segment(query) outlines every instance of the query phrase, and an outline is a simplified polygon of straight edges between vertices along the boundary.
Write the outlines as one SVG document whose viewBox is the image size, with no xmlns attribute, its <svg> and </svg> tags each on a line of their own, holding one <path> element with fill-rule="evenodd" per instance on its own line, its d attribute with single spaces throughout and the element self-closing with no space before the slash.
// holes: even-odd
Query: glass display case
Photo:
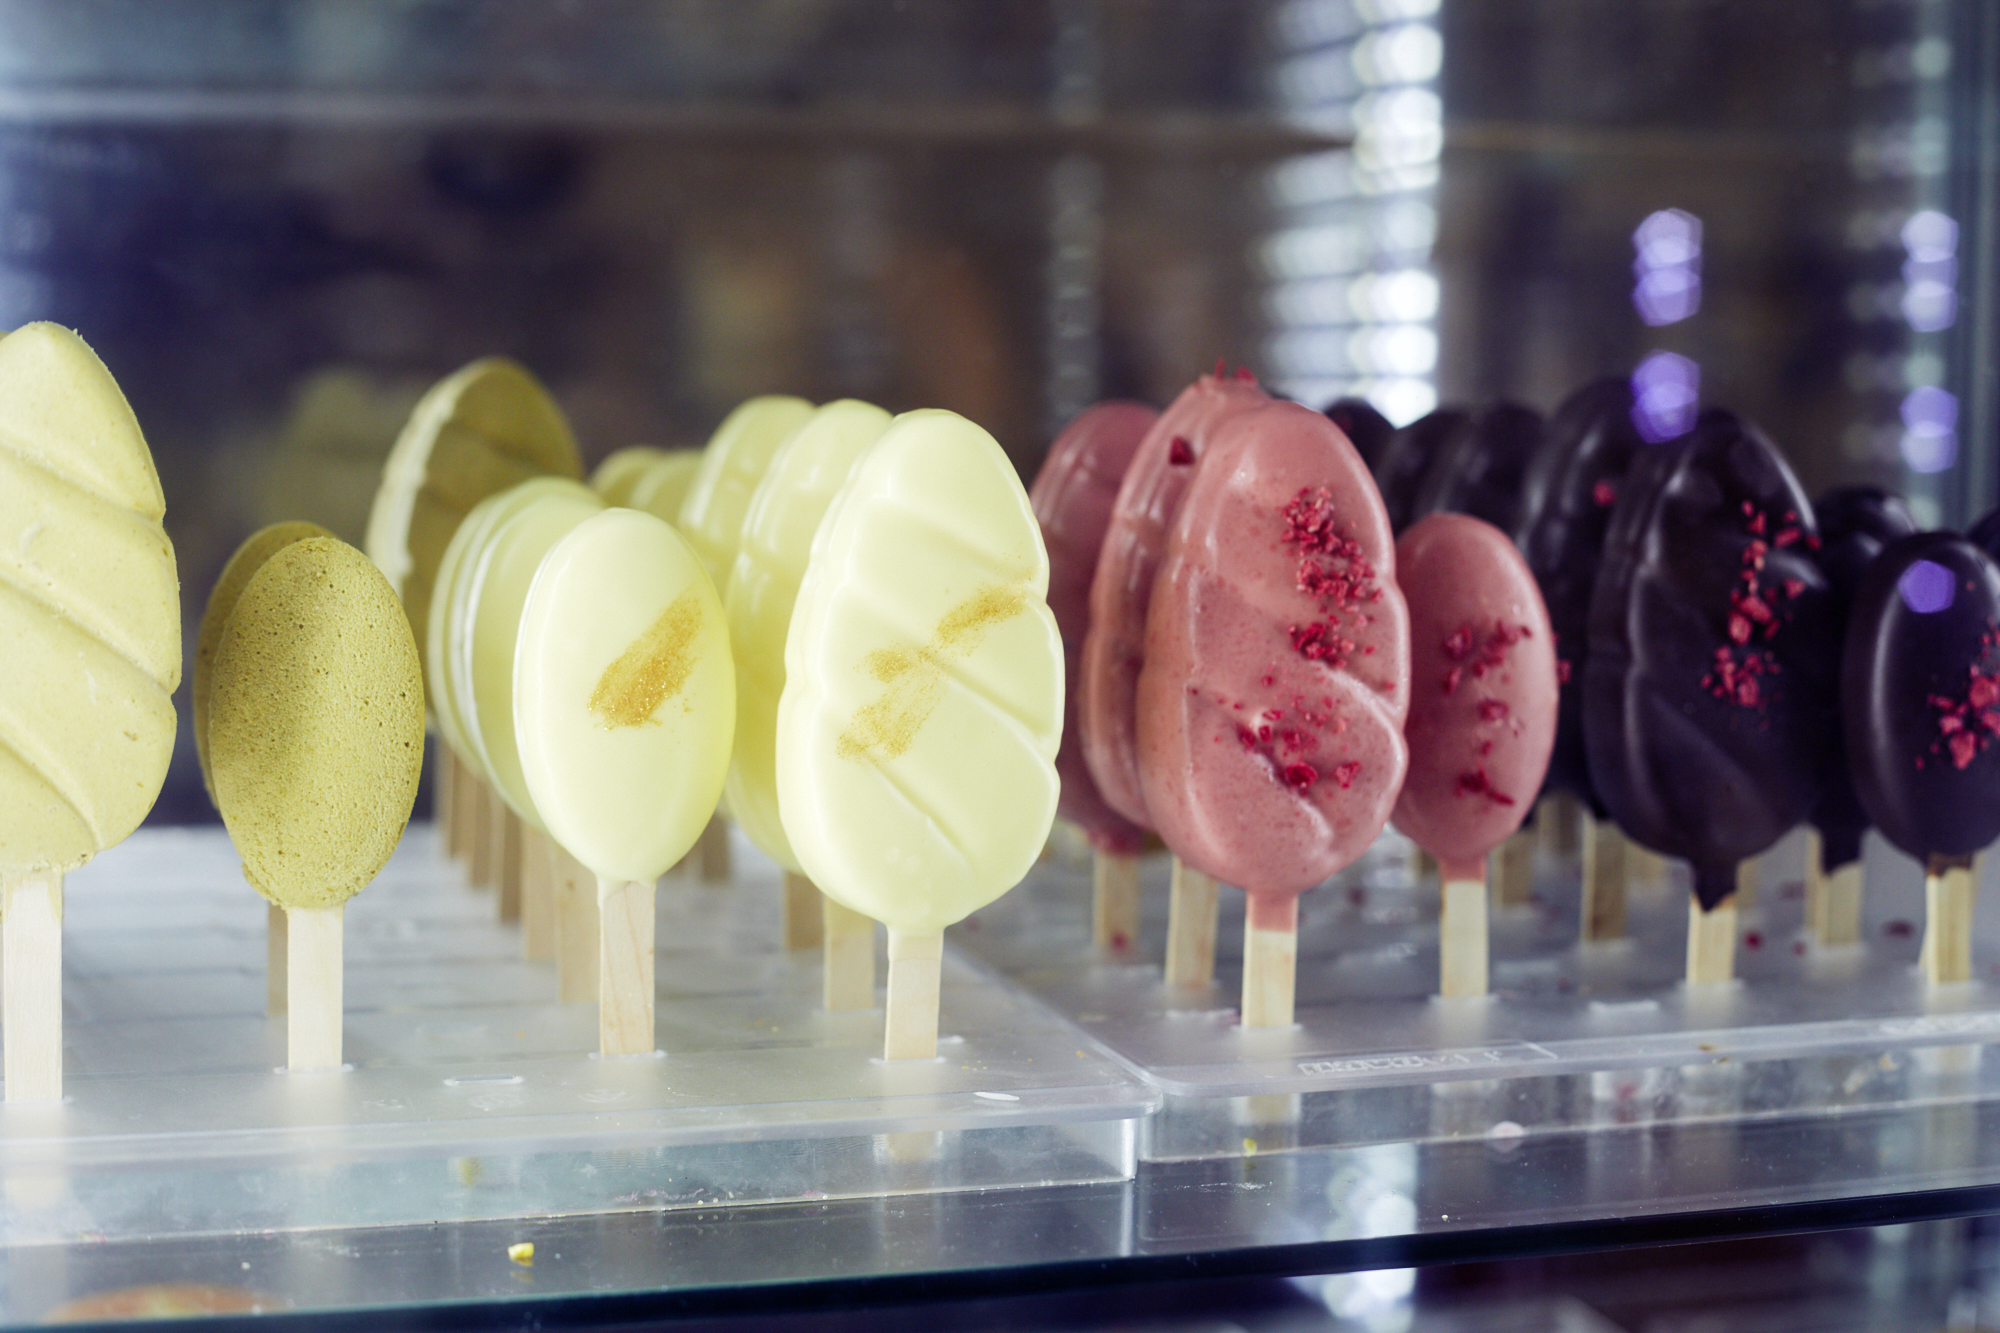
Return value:
<svg viewBox="0 0 2000 1333">
<path fill-rule="evenodd" d="M 990 430 L 1026 480 L 1066 421 L 1106 397 L 1162 404 L 1218 362 L 1310 407 L 1361 397 L 1399 428 L 1443 405 L 1521 404 L 1545 414 L 1593 378 L 1629 378 L 1640 434 L 1666 440 L 1721 404 L 1768 432 L 1811 495 L 1858 483 L 1899 492 L 1921 526 L 1966 528 L 2000 500 L 2000 12 L 1973 0 L 995 0 L 596 0 L 592 2 L 23 0 L 0 8 L 0 328 L 48 319 L 79 330 L 123 386 L 158 462 L 190 656 L 206 594 L 240 540 L 270 521 L 308 518 L 358 546 L 389 448 L 426 387 L 480 355 L 511 355 L 549 385 L 591 465 L 624 446 L 698 447 L 734 405 L 761 392 L 955 410 Z M 307 1108 L 268 1089 L 279 1033 L 262 1015 L 260 905 L 236 876 L 185 725 L 150 825 L 72 886 L 69 1103 L 0 1109 L 0 1319 L 24 1323 L 96 1294 L 169 1281 L 200 1284 L 223 1300 L 325 1313 L 414 1306 L 581 1323 L 963 1298 L 1053 1287 L 1330 1272 L 1973 1215 L 2000 1202 L 1999 936 L 1975 941 L 1976 980 L 1942 996 L 1914 984 L 1920 870 L 1882 842 L 1861 945 L 1834 958 L 1806 948 L 1800 838 L 1765 855 L 1744 980 L 1719 1009 L 1677 989 L 1679 880 L 1634 906 L 1634 948 L 1579 952 L 1574 852 L 1544 844 L 1518 912 L 1496 916 L 1496 1010 L 1469 1024 L 1424 1006 L 1438 919 L 1395 836 L 1326 892 L 1303 1035 L 1247 1052 L 1232 1034 L 1227 983 L 1188 1014 L 1158 1000 L 1157 966 L 1108 968 L 1092 954 L 1079 848 L 1061 833 L 1027 885 L 953 937 L 965 1056 L 950 1077 L 886 1088 L 861 1052 L 874 1032 L 813 1011 L 813 972 L 743 922 L 775 893 L 775 872 L 742 842 L 728 907 L 669 882 L 661 1004 L 698 1091 L 635 1095 L 553 1049 L 588 1037 L 433 847 L 428 786 L 357 955 L 353 1104 Z"/>
</svg>

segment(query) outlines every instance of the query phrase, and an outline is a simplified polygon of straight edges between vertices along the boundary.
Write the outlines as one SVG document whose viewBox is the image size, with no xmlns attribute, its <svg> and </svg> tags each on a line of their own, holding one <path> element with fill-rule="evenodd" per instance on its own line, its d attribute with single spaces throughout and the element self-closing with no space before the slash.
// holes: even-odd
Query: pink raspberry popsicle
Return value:
<svg viewBox="0 0 2000 1333">
<path fill-rule="evenodd" d="M 1064 728 L 1056 766 L 1061 786 L 1058 813 L 1083 828 L 1096 853 L 1093 918 L 1098 946 L 1122 950 L 1136 934 L 1138 856 L 1146 831 L 1111 807 L 1099 792 L 1083 756 L 1076 695 L 1083 645 L 1090 623 L 1090 588 L 1122 478 L 1159 412 L 1140 403 L 1113 401 L 1087 408 L 1054 441 L 1029 491 L 1050 560 L 1048 602 L 1062 636 L 1065 664 Z"/>
<path fill-rule="evenodd" d="M 1397 827 L 1437 859 L 1444 894 L 1441 921 L 1441 994 L 1450 997 L 1485 994 L 1487 986 L 1486 858 L 1518 829 L 1541 787 L 1554 743 L 1559 695 L 1554 638 L 1536 579 L 1511 541 L 1499 529 L 1471 516 L 1437 512 L 1407 529 L 1396 543 L 1396 572 L 1409 608 L 1411 631 L 1411 700 L 1405 728 L 1410 764 L 1392 816 Z"/>
<path fill-rule="evenodd" d="M 1233 416 L 1271 401 L 1245 370 L 1227 379 L 1218 363 L 1217 373 L 1203 376 L 1181 393 L 1149 430 L 1125 472 L 1114 503 L 1090 589 L 1089 620 L 1076 687 L 1083 757 L 1102 799 L 1114 811 L 1141 828 L 1152 827 L 1138 773 L 1135 703 L 1137 684 L 1146 653 L 1146 620 L 1155 578 L 1166 551 L 1169 532 L 1200 457 L 1217 427 Z M 1170 986 L 1207 986 L 1212 969 L 1216 887 L 1203 876 L 1187 873 L 1178 856 L 1174 864 L 1166 974 Z"/>
<path fill-rule="evenodd" d="M 1410 691 L 1408 621 L 1384 504 L 1356 450 L 1326 418 L 1295 404 L 1276 402 L 1235 416 L 1216 430 L 1176 519 L 1149 609 L 1144 667 L 1137 684 L 1140 767 L 1147 809 L 1171 850 L 1200 872 L 1242 887 L 1248 895 L 1242 1018 L 1247 1027 L 1291 1024 L 1297 896 L 1355 860 L 1379 834 L 1402 786 L 1407 760 L 1404 727 Z"/>
</svg>

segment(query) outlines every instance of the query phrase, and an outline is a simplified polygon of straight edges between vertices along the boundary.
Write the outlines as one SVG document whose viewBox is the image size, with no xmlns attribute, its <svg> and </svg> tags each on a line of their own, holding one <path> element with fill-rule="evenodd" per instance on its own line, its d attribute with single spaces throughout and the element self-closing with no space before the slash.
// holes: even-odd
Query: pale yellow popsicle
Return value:
<svg viewBox="0 0 2000 1333">
<path fill-rule="evenodd" d="M 512 360 L 495 357 L 474 362 L 442 380 L 423 396 L 391 451 L 370 514 L 365 548 L 401 599 L 414 633 L 425 637 L 434 582 L 445 549 L 464 516 L 483 498 L 541 474 L 580 479 L 582 470 L 577 447 L 562 412 L 538 380 Z"/>
<path fill-rule="evenodd" d="M 654 446 L 639 445 L 620 449 L 607 456 L 590 474 L 589 485 L 610 505 L 625 505 L 634 484 L 653 463 L 666 456 L 666 451 Z"/>
<path fill-rule="evenodd" d="M 737 721 L 734 748 L 725 791 L 732 817 L 759 848 L 789 870 L 800 871 L 779 816 L 776 782 L 778 705 L 785 683 L 785 643 L 815 535 L 828 508 L 862 453 L 889 428 L 891 416 L 880 408 L 854 400 L 841 400 L 820 406 L 780 447 L 752 498 L 725 599 L 737 676 Z"/>
<path fill-rule="evenodd" d="M 179 588 L 172 548 L 163 529 L 164 499 L 140 426 L 108 370 L 76 334 L 52 324 L 37 322 L 0 340 L 0 594 L 0 876 L 71 870 L 128 836 L 152 806 L 164 779 L 177 725 L 171 694 L 181 679 Z"/>
<path fill-rule="evenodd" d="M 861 456 L 819 528 L 786 640 L 786 680 L 777 720 L 777 785 L 783 828 L 803 870 L 828 895 L 890 927 L 890 965 L 886 1053 L 891 1059 L 935 1054 L 940 932 L 1017 884 L 1038 856 L 1054 819 L 1063 692 L 1062 648 L 1045 596 L 1049 568 L 1038 524 L 1012 465 L 989 433 L 951 412 L 921 411 L 903 414 Z"/>
<path fill-rule="evenodd" d="M 463 641 L 468 645 L 473 724 L 467 728 L 478 763 L 510 808 L 536 828 L 547 830 L 526 787 L 514 729 L 514 667 L 522 613 L 531 585 L 547 552 L 576 526 L 604 509 L 604 503 L 589 487 L 550 479 L 487 531 L 468 581 L 467 605 L 469 626 Z"/>
<path fill-rule="evenodd" d="M 656 461 L 636 479 L 623 503 L 628 507 L 644 510 L 664 520 L 677 525 L 704 455 L 697 450 L 675 450 Z"/>
<path fill-rule="evenodd" d="M 671 526 L 647 513 L 614 507 L 583 521 L 550 549 L 527 595 L 515 659 L 514 722 L 526 786 L 552 837 L 597 877 L 600 921 L 598 980 L 600 1048 L 605 1054 L 639 1054 L 653 1049 L 653 882 L 692 847 L 720 797 L 734 723 L 734 673 L 720 601 L 696 554 Z"/>
<path fill-rule="evenodd" d="M 716 588 L 726 587 L 741 538 L 742 525 L 752 497 L 780 444 L 812 413 L 812 405 L 803 399 L 776 394 L 749 399 L 727 415 L 707 444 L 674 526 L 695 550 Z"/>
<path fill-rule="evenodd" d="M 514 724 L 525 784 L 551 835 L 599 877 L 621 881 L 654 880 L 687 853 L 716 804 L 727 766 L 734 721 L 734 674 L 721 604 L 692 550 L 670 526 L 646 513 L 609 509 L 581 522 L 547 552 L 523 606 L 515 661 Z"/>
<path fill-rule="evenodd" d="M 177 725 L 171 695 L 181 676 L 179 590 L 173 552 L 163 528 L 164 496 L 139 424 L 108 370 L 76 334 L 53 324 L 35 322 L 0 339 L 0 671 L 0 1026 L 6 1100 L 52 1100 L 62 1097 L 62 875 L 130 834 L 152 807 L 166 774 Z"/>
</svg>

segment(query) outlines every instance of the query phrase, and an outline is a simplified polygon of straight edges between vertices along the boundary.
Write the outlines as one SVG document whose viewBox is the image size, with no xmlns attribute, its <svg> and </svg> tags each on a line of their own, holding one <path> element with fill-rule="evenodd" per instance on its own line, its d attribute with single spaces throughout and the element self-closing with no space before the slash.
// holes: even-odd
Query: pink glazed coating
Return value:
<svg viewBox="0 0 2000 1333">
<path fill-rule="evenodd" d="M 1407 758 L 1403 730 L 1409 695 L 1408 616 L 1395 580 L 1395 552 L 1382 499 L 1356 450 L 1326 417 L 1292 403 L 1275 402 L 1234 417 L 1216 431 L 1177 518 L 1150 605 L 1144 669 L 1138 683 L 1138 740 L 1145 799 L 1164 841 L 1185 863 L 1249 893 L 1252 923 L 1277 930 L 1296 922 L 1296 896 L 1351 863 L 1379 836 L 1403 781 Z"/>
<path fill-rule="evenodd" d="M 1154 827 L 1139 780 L 1136 737 L 1136 689 L 1146 654 L 1146 621 L 1155 578 L 1166 551 L 1169 531 L 1200 458 L 1217 426 L 1237 413 L 1267 405 L 1272 400 L 1245 371 L 1234 378 L 1206 374 L 1181 393 L 1147 433 L 1121 482 L 1090 590 L 1090 614 L 1078 682 L 1078 712 L 1084 758 L 1103 800 L 1123 817 L 1144 828 Z"/>
<path fill-rule="evenodd" d="M 1536 581 L 1514 544 L 1495 527 L 1470 516 L 1439 512 L 1406 529 L 1395 550 L 1398 576 L 1409 607 L 1411 630 L 1411 698 L 1406 727 L 1410 766 L 1392 816 L 1398 828 L 1435 857 L 1446 880 L 1480 880 L 1486 855 L 1517 830 L 1540 791 L 1554 742 L 1559 692 L 1554 636 Z"/>
<path fill-rule="evenodd" d="M 1029 491 L 1051 565 L 1047 601 L 1059 627 L 1065 654 L 1064 728 L 1056 765 L 1060 782 L 1059 813 L 1081 827 L 1098 850 L 1130 854 L 1140 850 L 1146 831 L 1116 811 L 1101 796 L 1085 762 L 1078 718 L 1078 682 L 1084 641 L 1090 622 L 1090 588 L 1122 478 L 1146 433 L 1160 415 L 1154 408 L 1133 402 L 1109 401 L 1090 407 L 1073 420 L 1054 441 Z"/>
</svg>

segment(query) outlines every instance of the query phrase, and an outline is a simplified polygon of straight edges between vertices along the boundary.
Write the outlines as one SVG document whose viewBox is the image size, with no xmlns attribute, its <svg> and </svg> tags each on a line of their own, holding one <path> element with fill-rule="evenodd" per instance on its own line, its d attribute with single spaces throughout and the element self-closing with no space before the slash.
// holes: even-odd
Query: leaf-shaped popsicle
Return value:
<svg viewBox="0 0 2000 1333">
<path fill-rule="evenodd" d="M 5 1098 L 12 1101 L 61 1097 L 61 957 L 62 875 L 127 837 L 151 809 L 166 775 L 177 724 L 171 696 L 181 676 L 179 592 L 172 548 L 162 526 L 164 497 L 138 422 L 108 370 L 76 334 L 52 324 L 35 322 L 0 339 L 0 396 L 7 422 L 0 434 L 0 785 L 0 933 L 3 938 Z"/>
<path fill-rule="evenodd" d="M 1708 409 L 1688 436 L 1643 450 L 1617 503 L 1592 603 L 1584 698 L 1585 735 L 1593 785 L 1626 834 L 1647 848 L 1690 861 L 1696 882 L 1690 920 L 1689 981 L 1725 981 L 1733 974 L 1734 898 L 1738 865 L 1766 849 L 1810 812 L 1823 788 L 1830 733 L 1838 723 L 1829 590 L 1813 551 L 1819 544 L 1809 503 L 1782 457 L 1761 433 L 1724 410 Z"/>
<path fill-rule="evenodd" d="M 654 1050 L 653 995 L 654 881 L 692 848 L 722 789 L 735 718 L 735 677 L 721 603 L 695 552 L 671 526 L 647 513 L 616 507 L 587 518 L 553 546 L 543 560 L 523 607 L 514 665 L 514 728 L 527 789 L 551 836 L 597 876 L 600 920 L 599 993 L 600 1048 L 606 1054 L 637 1054 Z"/>
<path fill-rule="evenodd" d="M 383 577 L 361 552 L 333 538 L 309 538 L 283 546 L 263 563 L 237 600 L 215 654 L 210 707 L 210 752 L 217 802 L 252 887 L 287 912 L 288 1064 L 297 1070 L 341 1065 L 343 904 L 371 881 L 399 842 L 414 801 L 423 755 L 424 695 L 416 650 L 402 607 Z"/>
<path fill-rule="evenodd" d="M 1146 618 L 1154 584 L 1174 520 L 1198 462 L 1218 426 L 1236 414 L 1266 405 L 1271 399 L 1245 371 L 1230 379 L 1218 372 L 1201 377 L 1178 396 L 1147 432 L 1121 480 L 1090 587 L 1089 618 L 1077 680 L 1077 716 L 1086 766 L 1103 800 L 1117 813 L 1142 828 L 1152 828 L 1139 775 L 1136 702 L 1137 684 L 1146 656 Z M 1205 987 L 1211 977 L 1217 894 L 1213 882 L 1175 858 L 1170 892 L 1167 979 L 1172 986 Z"/>
<path fill-rule="evenodd" d="M 2000 835 L 2000 621 L 2000 567 L 1971 541 L 1949 533 L 1924 533 L 1903 538 L 1884 550 L 1861 578 L 1841 656 L 1845 738 L 1856 792 L 1868 817 L 1892 843 L 1925 865 L 1928 917 L 1921 961 L 1932 984 L 1967 981 L 1971 978 L 1972 857 Z"/>
<path fill-rule="evenodd" d="M 1547 612 L 1531 572 L 1506 534 L 1468 515 L 1438 513 L 1416 521 L 1396 542 L 1396 572 L 1410 615 L 1411 691 L 1406 729 L 1410 765 L 1392 815 L 1398 828 L 1438 861 L 1442 889 L 1440 994 L 1448 998 L 1482 995 L 1487 991 L 1487 856 L 1518 829 L 1543 781 L 1555 735 L 1558 694 L 1556 662 Z"/>
<path fill-rule="evenodd" d="M 591 472 L 588 481 L 589 486 L 602 497 L 607 505 L 626 506 L 630 494 L 642 475 L 654 464 L 667 456 L 667 451 L 654 446 L 636 445 L 620 449 L 605 457 Z"/>
<path fill-rule="evenodd" d="M 1087 408 L 1057 436 L 1029 490 L 1050 561 L 1049 605 L 1061 632 L 1065 651 L 1065 711 L 1063 736 L 1056 763 L 1061 785 L 1059 813 L 1083 829 L 1094 848 L 1093 933 L 1099 948 L 1122 949 L 1136 938 L 1138 919 L 1138 856 L 1146 831 L 1111 807 L 1099 793 L 1083 754 L 1082 730 L 1078 723 L 1078 676 L 1090 620 L 1090 590 L 1119 488 L 1136 451 L 1159 414 L 1143 404 L 1113 401 Z"/>
<path fill-rule="evenodd" d="M 934 1056 L 942 930 L 1015 886 L 1035 861 L 1054 819 L 1063 685 L 1060 636 L 1045 600 L 1049 566 L 1027 495 L 1005 455 L 987 432 L 953 413 L 927 410 L 903 414 L 862 456 L 819 527 L 786 642 L 786 681 L 778 712 L 777 775 L 781 818 L 800 865 L 822 891 L 889 927 L 890 967 L 884 1052 L 890 1059 Z"/>
<path fill-rule="evenodd" d="M 1633 391 L 1626 377 L 1605 377 L 1577 390 L 1556 409 L 1523 479 L 1515 539 L 1537 581 L 1551 621 L 1561 685 L 1556 739 L 1543 792 L 1565 792 L 1587 806 L 1582 829 L 1582 892 L 1580 938 L 1586 941 L 1611 940 L 1625 936 L 1626 859 L 1622 837 L 1591 784 L 1583 732 L 1582 700 L 1591 596 L 1615 504 L 1642 441 L 1632 421 Z"/>
<path fill-rule="evenodd" d="M 1138 687 L 1140 756 L 1147 806 L 1170 849 L 1193 867 L 1248 893 L 1243 1013 L 1247 1027 L 1291 1024 L 1298 895 L 1350 863 L 1379 836 L 1402 785 L 1408 755 L 1403 732 L 1410 690 L 1408 612 L 1395 582 L 1396 556 L 1381 498 L 1354 448 L 1325 417 L 1282 401 L 1238 415 L 1217 429 L 1176 520 L 1148 613 L 1146 663 Z"/>
</svg>

